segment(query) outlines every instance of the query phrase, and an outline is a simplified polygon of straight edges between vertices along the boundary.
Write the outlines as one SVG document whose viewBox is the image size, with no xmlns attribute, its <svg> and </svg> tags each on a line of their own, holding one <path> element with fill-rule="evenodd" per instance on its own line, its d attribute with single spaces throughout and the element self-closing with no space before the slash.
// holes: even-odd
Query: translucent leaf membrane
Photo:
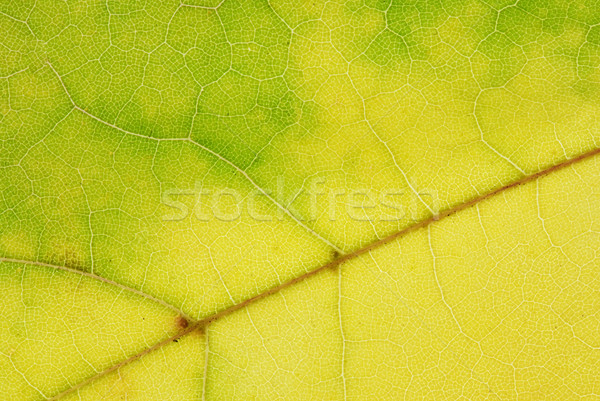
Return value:
<svg viewBox="0 0 600 401">
<path fill-rule="evenodd" d="M 159 351 L 144 356 L 134 362 L 123 367 L 59 399 L 67 401 L 88 401 L 104 400 L 108 401 L 133 400 L 137 401 L 156 400 L 172 401 L 181 400 L 201 400 L 204 371 L 204 366 L 201 362 L 205 354 L 203 336 L 192 334 L 162 347 Z"/>
<path fill-rule="evenodd" d="M 4 8 L 0 17 L 5 34 L 3 51 L 7 62 L 0 77 L 2 95 L 2 205 L 0 254 L 70 266 L 94 272 L 161 297 L 197 317 L 207 316 L 326 263 L 335 251 L 350 252 L 447 209 L 596 147 L 599 132 L 596 70 L 598 54 L 593 4 L 570 5 L 556 0 L 543 10 L 533 4 L 511 6 L 478 2 L 420 1 L 410 6 L 392 2 L 339 2 L 309 3 L 227 1 L 220 4 L 183 4 L 174 0 L 151 5 L 140 2 L 96 4 L 80 1 L 70 4 L 43 2 Z"/>
<path fill-rule="evenodd" d="M 289 207 L 302 221 L 340 249 L 352 251 L 422 219 L 595 147 L 598 140 L 598 42 L 596 32 L 598 10 L 593 3 L 554 1 L 543 7 L 535 2 L 500 4 L 477 1 L 418 1 L 411 4 L 389 1 L 299 3 L 233 1 L 184 4 L 178 1 L 93 4 L 82 1 L 69 5 L 44 2 L 32 5 L 25 20 L 23 7 L 5 11 L 5 23 L 19 28 L 5 40 L 16 53 L 21 43 L 10 41 L 20 34 L 25 43 L 45 42 L 42 60 L 50 61 L 61 76 L 74 102 L 97 118 L 125 130 L 153 138 L 190 138 L 225 159 L 249 175 L 263 190 L 276 194 L 283 184 L 282 198 L 295 201 Z M 377 204 L 358 217 L 346 212 L 347 205 L 361 202 Z M 384 197 L 392 192 L 394 208 L 385 205 Z M 306 193 L 322 193 L 315 200 Z"/>
<path fill-rule="evenodd" d="M 552 168 L 599 147 L 600 9 L 596 1 L 379 0 L 294 2 L 284 1 L 39 1 L 0 3 L 0 286 L 4 288 L 0 393 L 38 400 L 61 394 L 76 399 L 345 398 L 597 398 L 598 330 L 596 159 L 580 161 L 565 169 Z M 546 169 L 548 176 L 494 195 L 466 210 L 365 253 L 365 246 Z M 259 295 L 343 256 L 350 258 L 340 270 L 329 270 L 264 299 Z M 184 332 L 175 315 L 185 315 L 190 325 L 236 305 L 248 308 L 220 319 L 173 342 L 168 339 Z"/>
<path fill-rule="evenodd" d="M 600 244 L 600 174 L 600 160 L 598 156 L 510 190 L 340 265 L 339 270 L 329 269 L 210 325 L 207 399 L 594 399 L 598 393 L 598 370 L 600 366 L 600 299 L 599 262 L 596 250 Z"/>
<path fill-rule="evenodd" d="M 330 271 L 259 302 L 208 326 L 208 341 L 209 347 L 207 384 L 206 391 L 207 399 L 343 399 L 340 359 L 343 347 L 338 319 L 337 272 Z"/>
<path fill-rule="evenodd" d="M 0 290 L 2 294 L 0 332 L 0 393 L 7 399 L 31 400 L 46 399 L 60 393 L 165 339 L 176 334 L 180 330 L 177 323 L 178 313 L 155 301 L 113 284 L 72 271 L 67 271 L 54 267 L 7 261 L 0 257 Z"/>
<path fill-rule="evenodd" d="M 233 166 L 189 141 L 173 141 L 136 136 L 92 118 L 85 110 L 65 107 L 70 98 L 50 65 L 44 65 L 37 73 L 26 71 L 10 78 L 11 90 L 23 90 L 27 96 L 21 101 L 29 103 L 42 113 L 49 113 L 53 104 L 46 97 L 55 96 L 59 114 L 50 125 L 41 120 L 44 129 L 19 123 L 32 112 L 10 111 L 7 120 L 16 124 L 7 128 L 3 149 L 3 176 L 0 182 L 2 213 L 0 217 L 0 256 L 53 263 L 95 273 L 147 292 L 178 306 L 188 314 L 197 317 L 206 316 L 316 267 L 330 260 L 333 248 L 279 207 Z"/>
</svg>

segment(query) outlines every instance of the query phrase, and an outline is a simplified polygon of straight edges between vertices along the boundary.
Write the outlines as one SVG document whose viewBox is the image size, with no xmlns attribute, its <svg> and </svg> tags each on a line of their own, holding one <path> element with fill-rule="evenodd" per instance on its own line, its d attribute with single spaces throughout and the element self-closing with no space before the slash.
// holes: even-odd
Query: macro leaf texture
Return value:
<svg viewBox="0 0 600 401">
<path fill-rule="evenodd" d="M 221 0 L 157 1 L 127 0 L 0 0 L 0 400 L 420 400 L 600 400 L 600 3 L 596 0 Z"/>
</svg>

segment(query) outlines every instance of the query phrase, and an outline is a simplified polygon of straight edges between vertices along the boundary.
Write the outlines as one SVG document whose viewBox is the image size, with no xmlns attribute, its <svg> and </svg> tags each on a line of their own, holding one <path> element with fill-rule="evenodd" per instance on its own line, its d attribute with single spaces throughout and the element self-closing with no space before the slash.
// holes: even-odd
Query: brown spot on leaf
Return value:
<svg viewBox="0 0 600 401">
<path fill-rule="evenodd" d="M 327 269 L 331 271 L 337 271 L 342 262 L 343 261 L 339 260 L 342 255 L 337 251 L 334 251 L 333 254 L 333 260 L 328 264 Z"/>
<path fill-rule="evenodd" d="M 176 324 L 178 329 L 182 330 L 187 328 L 189 325 L 189 323 L 187 319 L 182 316 L 178 316 L 176 320 Z"/>
<path fill-rule="evenodd" d="M 49 262 L 82 271 L 90 271 L 85 260 L 85 256 L 79 245 L 69 242 L 57 242 L 52 245 L 49 253 L 46 258 Z"/>
<path fill-rule="evenodd" d="M 198 338 L 202 338 L 205 336 L 206 324 L 202 322 L 199 322 L 189 334 L 189 336 Z"/>
</svg>

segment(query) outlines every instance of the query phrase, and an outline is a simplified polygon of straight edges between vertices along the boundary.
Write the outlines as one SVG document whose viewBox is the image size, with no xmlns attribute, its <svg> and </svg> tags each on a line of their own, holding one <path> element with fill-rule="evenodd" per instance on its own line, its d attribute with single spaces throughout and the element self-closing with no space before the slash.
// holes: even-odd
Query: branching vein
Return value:
<svg viewBox="0 0 600 401">
<path fill-rule="evenodd" d="M 576 163 L 593 157 L 600 154 L 600 148 L 598 148 L 528 176 L 464 203 L 442 212 L 437 216 L 431 217 L 353 252 L 344 254 L 335 260 L 305 274 L 292 279 L 284 283 L 269 289 L 260 294 L 218 312 L 200 321 L 193 322 L 178 334 L 168 339 L 164 340 L 145 350 L 96 375 L 91 377 L 58 395 L 49 400 L 54 401 L 114 371 L 171 342 L 199 329 L 207 330 L 210 323 L 246 307 L 251 304 L 294 285 L 328 269 L 333 268 L 358 257 L 421 228 L 426 227 L 457 212 L 464 210 L 476 205 L 485 200 L 520 185 L 532 182 L 553 172 L 570 166 Z"/>
</svg>

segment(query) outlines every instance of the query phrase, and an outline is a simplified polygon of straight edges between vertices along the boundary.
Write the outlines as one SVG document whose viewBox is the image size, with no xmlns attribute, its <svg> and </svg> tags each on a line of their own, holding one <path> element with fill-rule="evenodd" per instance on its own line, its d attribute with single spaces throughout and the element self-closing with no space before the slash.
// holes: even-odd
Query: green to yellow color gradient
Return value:
<svg viewBox="0 0 600 401">
<path fill-rule="evenodd" d="M 503 0 L 165 1 L 32 1 L 0 2 L 0 398 L 14 400 L 321 400 L 382 399 L 489 400 L 600 399 L 600 5 L 596 0 Z"/>
</svg>

